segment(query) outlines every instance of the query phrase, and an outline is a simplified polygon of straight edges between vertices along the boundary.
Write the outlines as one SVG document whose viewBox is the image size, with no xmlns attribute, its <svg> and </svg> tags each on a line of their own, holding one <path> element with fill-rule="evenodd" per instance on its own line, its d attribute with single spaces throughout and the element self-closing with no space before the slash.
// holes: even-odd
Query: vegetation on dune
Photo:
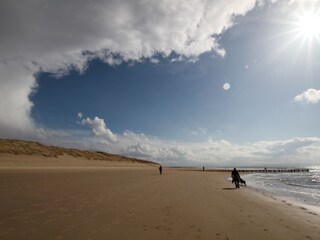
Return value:
<svg viewBox="0 0 320 240">
<path fill-rule="evenodd" d="M 52 146 L 45 145 L 38 142 L 21 140 L 9 139 L 0 139 L 0 153 L 19 155 L 32 155 L 57 158 L 57 157 L 65 155 L 72 156 L 76 158 L 85 158 L 89 160 L 102 160 L 109 161 L 128 162 L 135 163 L 152 164 L 156 164 L 156 163 L 149 161 L 133 158 L 117 155 L 99 151 L 91 151 L 75 149 L 71 148 L 67 148 Z"/>
</svg>

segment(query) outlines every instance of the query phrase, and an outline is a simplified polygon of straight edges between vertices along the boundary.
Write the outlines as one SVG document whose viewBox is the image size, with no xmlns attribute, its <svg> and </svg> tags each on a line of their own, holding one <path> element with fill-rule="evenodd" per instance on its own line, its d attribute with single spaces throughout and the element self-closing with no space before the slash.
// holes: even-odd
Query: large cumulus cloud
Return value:
<svg viewBox="0 0 320 240">
<path fill-rule="evenodd" d="M 158 54 L 168 56 L 173 52 L 184 58 L 195 58 L 205 52 L 212 51 L 224 56 L 225 52 L 219 44 L 216 37 L 232 25 L 234 16 L 244 14 L 255 6 L 255 0 L 234 1 L 230 0 L 204 0 L 178 1 L 156 0 L 152 1 L 108 0 L 93 1 L 79 0 L 57 1 L 45 0 L 1 0 L 0 5 L 0 96 L 0 127 L 1 137 L 17 135 L 24 133 L 32 134 L 35 124 L 30 116 L 32 105 L 28 96 L 35 90 L 36 84 L 35 74 L 39 71 L 47 71 L 59 75 L 66 74 L 72 67 L 81 71 L 85 70 L 87 62 L 94 58 L 100 58 L 108 64 L 115 64 L 122 61 L 146 59 Z"/>
</svg>

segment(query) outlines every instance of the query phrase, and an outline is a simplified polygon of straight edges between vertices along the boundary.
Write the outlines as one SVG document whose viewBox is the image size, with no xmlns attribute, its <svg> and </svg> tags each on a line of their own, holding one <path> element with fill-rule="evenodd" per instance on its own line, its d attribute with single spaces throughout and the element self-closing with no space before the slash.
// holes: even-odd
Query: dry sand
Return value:
<svg viewBox="0 0 320 240">
<path fill-rule="evenodd" d="M 185 171 L 177 169 L 164 169 L 163 175 L 159 175 L 157 167 L 133 167 L 129 168 L 92 166 L 93 167 L 71 168 L 54 167 L 32 168 L 10 167 L 0 168 L 0 239 L 110 239 L 135 239 L 139 240 L 148 239 L 227 239 L 231 240 L 312 239 L 320 239 L 320 217 L 303 209 L 278 200 L 265 197 L 247 188 L 234 189 L 232 184 L 228 181 L 226 173 L 217 173 L 194 171 Z"/>
</svg>

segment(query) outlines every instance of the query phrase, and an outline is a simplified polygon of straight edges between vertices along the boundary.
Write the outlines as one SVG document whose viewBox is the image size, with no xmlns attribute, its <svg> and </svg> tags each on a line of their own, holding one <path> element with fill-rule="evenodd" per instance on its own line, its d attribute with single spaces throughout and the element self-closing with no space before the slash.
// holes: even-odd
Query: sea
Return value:
<svg viewBox="0 0 320 240">
<path fill-rule="evenodd" d="M 248 186 L 260 192 L 290 201 L 299 205 L 310 208 L 320 213 L 320 166 L 314 166 L 309 168 L 308 166 L 309 172 L 277 173 L 254 173 L 241 176 L 246 181 Z"/>
</svg>

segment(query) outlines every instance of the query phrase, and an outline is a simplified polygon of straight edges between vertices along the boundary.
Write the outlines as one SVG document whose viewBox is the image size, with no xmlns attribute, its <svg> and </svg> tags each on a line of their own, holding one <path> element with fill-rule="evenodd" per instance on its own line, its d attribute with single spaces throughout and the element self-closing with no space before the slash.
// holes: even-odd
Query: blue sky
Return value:
<svg viewBox="0 0 320 240">
<path fill-rule="evenodd" d="M 11 16 L 21 17 L 19 9 L 9 1 L 4 1 L 3 6 L 12 15 L 6 16 L 18 30 L 1 42 L 1 83 L 3 87 L 0 126 L 2 137 L 30 139 L 61 146 L 98 150 L 147 159 L 170 165 L 246 166 L 299 165 L 317 165 L 320 154 L 320 129 L 318 125 L 320 118 L 320 30 L 312 24 L 320 22 L 319 1 L 257 1 L 250 0 L 239 3 L 235 1 L 219 1 L 215 2 L 197 1 L 168 5 L 151 1 L 149 5 L 124 1 L 98 2 L 99 9 L 87 3 L 78 4 L 70 2 L 70 9 L 92 13 L 97 19 L 90 20 L 74 15 L 69 20 L 67 10 L 61 12 L 60 17 L 66 22 L 62 27 L 54 10 L 62 8 L 60 2 L 53 3 L 51 14 L 44 16 L 35 11 L 44 7 L 41 3 L 36 3 L 38 8 L 27 9 L 25 24 L 18 21 Z M 36 27 L 44 32 L 35 31 L 34 21 L 46 19 Z M 10 27 L 2 26 L 1 31 L 6 33 Z M 305 18 L 312 19 L 305 25 Z M 100 8 L 106 11 L 100 16 Z"/>
</svg>

